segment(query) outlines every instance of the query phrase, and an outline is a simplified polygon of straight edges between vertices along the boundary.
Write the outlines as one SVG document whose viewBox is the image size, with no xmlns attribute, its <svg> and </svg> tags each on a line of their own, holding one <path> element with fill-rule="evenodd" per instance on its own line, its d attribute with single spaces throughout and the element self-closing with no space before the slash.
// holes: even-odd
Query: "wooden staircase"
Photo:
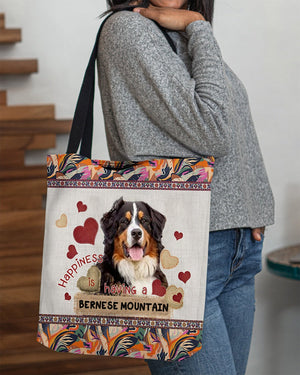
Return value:
<svg viewBox="0 0 300 375">
<path fill-rule="evenodd" d="M 7 91 L 0 91 L 0 338 L 0 373 L 4 375 L 46 375 L 50 374 L 105 375 L 145 375 L 150 373 L 146 364 L 140 360 L 91 356 L 81 356 L 51 351 L 36 342 L 43 243 L 45 212 L 46 182 L 46 165 L 24 166 L 24 157 L 27 150 L 44 150 L 55 147 L 56 134 L 69 134 L 71 127 L 71 120 L 55 120 L 55 105 L 7 105 Z M 35 74 L 38 69 L 38 61 L 33 60 L 0 60 L 0 74 L 4 75 Z M 21 41 L 21 30 L 5 28 L 4 14 L 0 14 L 0 44 L 16 43 Z"/>
<path fill-rule="evenodd" d="M 1 60 L 0 63 L 0 75 L 22 75 L 26 74 L 37 73 L 38 71 L 38 61 L 34 59 L 25 59 L 27 60 L 21 59 L 23 60 Z"/>
<path fill-rule="evenodd" d="M 19 60 L 0 60 L 0 75 L 6 75 L 11 74 L 15 75 L 18 74 L 25 74 L 36 73 L 38 70 L 38 61 L 35 59 L 23 59 Z M 5 27 L 5 18 L 4 14 L 0 14 L 0 44 L 13 44 L 21 41 L 22 36 L 21 35 L 21 29 L 14 29 Z"/>
<path fill-rule="evenodd" d="M 4 14 L 0 14 L 0 43 L 3 44 L 7 44 L 16 43 L 21 41 L 21 29 L 19 29 L 5 28 L 5 16 Z"/>
</svg>

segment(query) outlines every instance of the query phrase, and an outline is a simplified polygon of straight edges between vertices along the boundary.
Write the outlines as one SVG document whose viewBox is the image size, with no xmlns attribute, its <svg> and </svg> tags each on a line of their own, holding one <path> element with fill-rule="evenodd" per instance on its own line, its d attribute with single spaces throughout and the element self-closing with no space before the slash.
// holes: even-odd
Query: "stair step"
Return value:
<svg viewBox="0 0 300 375">
<path fill-rule="evenodd" d="M 0 74 L 3 75 L 14 75 L 29 74 L 38 72 L 38 61 L 35 59 L 27 59 L 25 60 L 0 60 Z"/>
<path fill-rule="evenodd" d="M 0 90 L 0 106 L 6 106 L 7 104 L 7 94 L 5 90 Z"/>
<path fill-rule="evenodd" d="M 17 169 L 15 168 L 4 169 L 0 171 L 0 186 L 4 189 L 13 182 L 16 184 L 21 184 L 25 181 L 29 182 L 33 180 L 44 181 L 46 185 L 47 169 L 46 165 L 44 166 L 30 166 Z M 41 194 L 41 192 L 38 188 L 38 193 L 29 194 L 25 200 L 23 195 L 6 195 L 5 198 L 1 199 L 0 206 L 0 212 L 12 210 L 22 210 L 41 209 L 45 207 L 44 198 L 47 194 Z M 1 185 L 2 182 L 7 184 L 5 185 Z M 40 183 L 44 186 L 42 182 Z M 0 195 L 1 198 L 1 192 Z"/>
<path fill-rule="evenodd" d="M 21 29 L 15 29 L 9 28 L 11 29 L 0 28 L 0 43 L 3 44 L 7 44 L 16 43 L 21 41 Z"/>
<path fill-rule="evenodd" d="M 19 196 L 27 199 L 27 195 L 42 195 L 47 193 L 47 183 L 46 179 L 42 179 L 37 178 L 37 179 L 16 180 L 8 181 L 0 181 L 0 200 L 11 197 Z M 0 202 L 0 206 L 3 204 Z"/>
<path fill-rule="evenodd" d="M 33 134 L 53 133 L 56 134 L 69 134 L 71 130 L 72 120 L 58 120 L 52 119 L 40 120 L 38 119 L 32 120 L 27 120 L 21 121 L 15 120 L 17 121 L 12 121 L 6 120 L 0 121 L 0 136 L 6 135 Z M 1 115 L 1 108 L 0 113 Z"/>
<path fill-rule="evenodd" d="M 15 273 L 19 275 L 24 274 L 29 272 L 31 273 L 40 271 L 42 267 L 42 253 L 37 256 L 33 256 L 35 255 L 23 257 L 18 257 L 13 260 L 10 258 L 5 258 L 1 259 L 0 270 L 0 275 Z M 0 294 L 2 294 L 5 292 L 2 290 L 0 290 Z M 0 277 L 3 278 L 3 276 Z M 20 289 L 22 288 L 17 288 Z"/>
<path fill-rule="evenodd" d="M 11 235 L 18 236 L 21 243 L 24 232 L 29 232 L 28 234 L 33 235 L 34 231 L 39 231 L 44 228 L 45 210 L 18 210 L 20 211 L 2 212 L 0 214 L 0 224 L 1 242 L 2 240 L 2 234 L 7 233 Z M 23 234 L 19 236 L 19 232 Z"/>
<path fill-rule="evenodd" d="M 22 244 L 19 243 L 16 247 L 11 247 L 11 244 L 4 246 L 0 247 L 0 260 L 6 258 L 10 258 L 12 259 L 17 257 L 30 256 L 37 256 L 42 254 L 43 250 L 43 241 L 35 241 L 35 243 L 27 243 L 25 247 L 22 242 Z"/>
<path fill-rule="evenodd" d="M 54 119 L 55 113 L 55 109 L 54 105 L 30 105 L 24 106 L 0 106 L 0 115 L 1 121 L 11 121 L 32 120 L 37 119 L 41 120 L 48 119 Z M 49 134 L 49 129 L 48 132 Z"/>
<path fill-rule="evenodd" d="M 12 306 L 9 304 L 0 303 L 0 315 L 1 321 L 0 319 L 0 324 L 3 328 L 4 325 L 4 331 L 5 329 L 5 325 L 9 323 L 9 321 L 20 322 L 21 322 L 23 318 L 28 323 L 27 324 L 31 321 L 29 320 L 35 319 L 38 314 L 38 310 L 39 306 L 35 302 L 31 303 L 25 303 L 17 303 L 18 307 L 16 310 L 16 308 L 12 309 Z"/>
<path fill-rule="evenodd" d="M 26 272 L 26 277 L 22 277 L 22 278 L 18 277 L 13 273 L 7 272 L 3 278 L 3 275 L 0 279 L 0 289 L 3 288 L 11 288 L 31 286 L 38 285 L 40 284 L 40 273 L 36 272 L 32 273 L 30 272 Z"/>
<path fill-rule="evenodd" d="M 13 332 L 15 333 L 10 332 L 5 334 L 5 343 L 3 340 L 0 344 L 0 346 L 1 354 L 4 356 L 16 351 L 17 350 L 21 350 L 24 346 L 24 342 L 27 342 L 27 345 L 26 345 L 28 349 L 36 349 L 37 343 L 36 344 L 37 328 L 37 323 L 36 321 L 36 326 L 34 330 L 31 332 L 23 333 L 22 336 L 22 340 L 20 340 L 20 336 L 19 333 Z"/>
<path fill-rule="evenodd" d="M 14 152 L 9 155 L 9 157 L 8 158 L 7 153 L 1 153 L 1 150 L 0 153 L 0 171 L 4 170 L 20 168 L 24 167 L 24 163 L 25 151 L 23 150 L 15 150 Z"/>
<path fill-rule="evenodd" d="M 1 232 L 0 250 L 2 254 L 3 251 L 7 251 L 14 252 L 17 248 L 17 255 L 22 249 L 26 248 L 32 249 L 32 253 L 34 253 L 33 249 L 37 247 L 43 247 L 44 235 L 43 226 L 34 231 L 27 231 L 27 229 L 20 229 L 17 233 L 12 230 L 8 231 Z"/>
<path fill-rule="evenodd" d="M 45 149 L 54 148 L 56 144 L 56 134 L 37 134 L 33 135 L 26 135 L 2 136 L 0 139 L 0 158 L 2 153 L 8 152 L 12 152 L 15 150 L 40 150 Z"/>
<path fill-rule="evenodd" d="M 5 17 L 4 13 L 0 13 L 0 29 L 5 28 Z"/>
<path fill-rule="evenodd" d="M 11 214 L 21 212 L 30 212 L 33 210 L 44 210 L 44 197 L 47 193 L 47 184 L 46 179 L 26 179 L 22 180 L 0 181 L 0 214 L 1 220 L 0 229 L 1 231 L 1 226 L 5 224 L 6 218 L 9 218 L 7 210 Z"/>
<path fill-rule="evenodd" d="M 24 347 L 18 352 L 14 351 L 11 353 L 2 356 L 0 368 L 1 374 L 10 375 L 16 375 L 20 374 L 25 375 L 32 375 L 41 374 L 46 375 L 58 373 L 63 374 L 70 374 L 69 369 L 70 368 L 74 371 L 72 375 L 78 374 L 77 368 L 87 367 L 87 363 L 82 367 L 82 360 L 77 362 L 72 366 L 74 359 L 69 357 L 74 356 L 78 357 L 78 355 L 66 353 L 60 353 L 50 350 L 39 344 L 34 339 L 35 345 L 34 351 L 30 346 L 27 352 L 27 343 L 24 342 Z M 67 372 L 62 372 L 65 367 L 67 367 Z M 96 368 L 101 366 L 98 362 Z M 88 361 L 92 361 L 89 357 Z M 56 372 L 58 368 L 60 372 Z M 51 371 L 48 370 L 50 366 Z M 37 323 L 37 316 L 36 318 L 35 317 Z M 130 374 L 132 374 L 131 370 Z M 143 375 L 143 373 L 139 374 Z"/>
<path fill-rule="evenodd" d="M 21 196 L 7 197 L 1 201 L 0 206 L 0 212 L 4 212 L 14 210 L 25 210 L 38 209 L 42 209 L 43 207 L 43 196 L 39 195 L 31 195 L 26 197 L 26 200 L 25 198 Z"/>
<path fill-rule="evenodd" d="M 18 321 L 13 320 L 9 317 L 11 320 L 6 322 L 0 321 L 0 332 L 6 332 L 4 331 L 13 332 L 19 332 L 20 334 L 28 332 L 33 332 L 37 329 L 37 325 L 35 316 L 37 316 L 37 313 L 31 315 L 31 317 L 25 317 L 21 319 Z M 3 313 L 2 315 L 0 309 L 0 316 L 2 318 Z M 36 308 L 32 310 L 36 313 Z M 17 307 L 22 306 L 21 304 Z"/>
<path fill-rule="evenodd" d="M 0 370 L 3 370 L 2 374 L 9 375 L 41 375 L 63 374 L 78 375 L 129 375 L 150 375 L 150 371 L 145 362 L 140 359 L 135 359 L 131 358 L 127 360 L 123 358 L 101 357 L 93 355 L 85 356 L 89 358 L 82 359 L 82 355 L 54 351 L 46 348 L 40 344 L 36 343 L 35 348 L 27 347 L 24 341 L 24 348 L 6 355 L 1 358 L 1 365 Z M 5 338 L 2 339 L 5 343 Z"/>
<path fill-rule="evenodd" d="M 1 278 L 0 279 L 0 289 L 5 288 L 20 288 L 26 286 L 32 286 L 39 285 L 41 281 L 41 276 L 40 272 L 25 272 L 26 273 L 26 277 L 24 277 L 24 271 L 24 270 L 20 270 L 22 271 L 18 273 L 5 272 Z"/>
<path fill-rule="evenodd" d="M 46 165 L 44 166 L 28 166 L 18 169 L 1 170 L 0 173 L 0 181 L 7 180 L 14 180 L 38 178 L 42 178 L 46 179 L 47 175 L 47 169 Z"/>
<path fill-rule="evenodd" d="M 0 370 L 2 375 L 50 375 L 57 374 L 82 375 L 151 375 L 150 370 L 143 360 L 139 359 L 130 359 L 114 357 L 101 357 L 93 355 L 88 355 L 84 356 L 80 355 L 53 351 L 37 343 L 33 349 L 29 343 L 27 347 L 27 341 L 24 341 L 24 345 L 22 349 L 12 351 L 8 354 L 4 355 L 1 364 Z M 83 359 L 80 357 L 88 357 Z"/>
<path fill-rule="evenodd" d="M 36 285 L 37 286 L 18 288 L 14 290 L 14 294 L 10 289 L 5 290 L 1 290 L 0 295 L 1 293 L 1 300 L 8 304 L 10 304 L 17 301 L 21 303 L 28 302 L 28 303 L 32 302 L 36 302 L 39 300 L 40 286 Z M 28 259 L 26 264 L 26 260 L 24 260 L 23 265 L 22 267 L 20 264 L 20 274 L 22 274 L 21 269 L 30 266 L 30 262 L 34 261 L 34 268 L 39 269 L 41 269 L 42 264 L 41 259 L 42 258 L 40 258 L 36 260 Z"/>
</svg>

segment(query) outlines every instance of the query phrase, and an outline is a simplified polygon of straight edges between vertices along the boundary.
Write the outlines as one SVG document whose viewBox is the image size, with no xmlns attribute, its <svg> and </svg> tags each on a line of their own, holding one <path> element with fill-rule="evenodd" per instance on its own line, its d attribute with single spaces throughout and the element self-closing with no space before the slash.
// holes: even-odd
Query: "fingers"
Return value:
<svg viewBox="0 0 300 375">
<path fill-rule="evenodd" d="M 252 234 L 253 238 L 257 241 L 261 241 L 260 228 L 255 228 L 253 229 L 252 230 Z"/>
<path fill-rule="evenodd" d="M 151 4 L 150 3 L 148 8 L 140 8 L 138 7 L 133 9 L 134 12 L 138 12 L 145 17 L 155 20 L 157 20 L 157 18 L 159 14 L 156 10 L 155 7 L 151 6 Z"/>
<path fill-rule="evenodd" d="M 265 227 L 260 227 L 256 228 L 253 228 L 252 230 L 252 234 L 253 238 L 257 241 L 261 241 L 261 233 L 264 234 Z"/>
</svg>

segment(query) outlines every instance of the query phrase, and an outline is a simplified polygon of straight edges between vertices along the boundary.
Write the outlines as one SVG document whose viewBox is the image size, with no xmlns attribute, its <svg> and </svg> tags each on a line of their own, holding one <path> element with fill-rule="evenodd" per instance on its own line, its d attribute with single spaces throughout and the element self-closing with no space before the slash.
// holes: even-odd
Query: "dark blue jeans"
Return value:
<svg viewBox="0 0 300 375">
<path fill-rule="evenodd" d="M 264 238 L 264 234 L 261 241 L 253 240 L 250 228 L 239 228 L 210 232 L 209 241 L 206 298 L 204 320 L 202 349 L 191 357 L 181 362 L 146 360 L 153 375 L 173 375 L 177 374 L 188 375 L 245 375 L 252 334 L 255 306 L 254 276 L 262 269 L 261 255 Z"/>
</svg>

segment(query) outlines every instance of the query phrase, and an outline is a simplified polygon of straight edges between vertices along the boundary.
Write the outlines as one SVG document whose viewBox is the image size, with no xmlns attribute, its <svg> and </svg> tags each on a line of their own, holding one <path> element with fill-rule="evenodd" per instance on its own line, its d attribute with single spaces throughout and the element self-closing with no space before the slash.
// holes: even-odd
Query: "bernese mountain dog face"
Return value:
<svg viewBox="0 0 300 375">
<path fill-rule="evenodd" d="M 124 201 L 122 197 L 114 202 L 112 209 L 108 212 L 104 214 L 100 222 L 104 235 L 104 242 L 105 247 L 104 252 L 103 262 L 98 265 L 102 273 L 100 291 L 102 293 L 106 293 L 109 289 L 105 287 L 115 284 L 124 284 L 131 287 L 134 286 L 137 294 L 141 294 L 141 288 L 146 287 L 149 294 L 152 289 L 152 282 L 156 279 L 160 279 L 162 284 L 167 288 L 167 281 L 165 276 L 159 267 L 160 254 L 163 247 L 161 243 L 162 233 L 166 221 L 166 217 L 143 201 L 130 202 Z"/>
</svg>

